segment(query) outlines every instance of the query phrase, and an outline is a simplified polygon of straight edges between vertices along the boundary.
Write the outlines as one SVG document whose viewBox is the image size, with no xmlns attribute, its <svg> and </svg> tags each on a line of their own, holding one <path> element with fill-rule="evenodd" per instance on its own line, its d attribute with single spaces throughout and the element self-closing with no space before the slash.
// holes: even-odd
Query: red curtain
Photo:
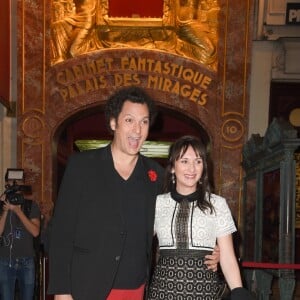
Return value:
<svg viewBox="0 0 300 300">
<path fill-rule="evenodd" d="M 7 107 L 9 107 L 10 95 L 10 0 L 1 0 L 0 17 L 0 102 Z"/>
<path fill-rule="evenodd" d="M 153 0 L 149 1 L 149 0 L 144 1 L 140 0 L 109 0 L 109 17 L 132 17 L 136 16 L 141 17 L 156 17 L 161 18 L 163 15 L 163 0 Z"/>
</svg>

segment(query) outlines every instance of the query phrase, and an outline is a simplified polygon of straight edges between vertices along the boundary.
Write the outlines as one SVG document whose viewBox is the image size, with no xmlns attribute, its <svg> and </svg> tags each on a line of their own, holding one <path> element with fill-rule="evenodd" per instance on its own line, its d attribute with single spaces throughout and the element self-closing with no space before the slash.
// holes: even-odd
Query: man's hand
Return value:
<svg viewBox="0 0 300 300">
<path fill-rule="evenodd" d="M 211 255 L 206 255 L 205 258 L 205 262 L 204 262 L 209 270 L 216 272 L 218 268 L 218 264 L 220 260 L 220 250 L 218 246 L 219 245 L 216 245 Z"/>
<path fill-rule="evenodd" d="M 10 210 L 16 213 L 16 214 L 21 211 L 21 205 L 15 205 L 11 204 L 7 201 L 4 202 L 4 207 L 2 207 L 6 210 Z"/>
</svg>

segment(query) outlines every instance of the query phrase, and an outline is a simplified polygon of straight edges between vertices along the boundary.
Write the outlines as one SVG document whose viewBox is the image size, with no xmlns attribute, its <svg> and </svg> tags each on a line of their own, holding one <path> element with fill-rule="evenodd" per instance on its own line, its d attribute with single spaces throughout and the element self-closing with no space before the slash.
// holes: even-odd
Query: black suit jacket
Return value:
<svg viewBox="0 0 300 300">
<path fill-rule="evenodd" d="M 121 192 L 111 179 L 113 171 L 114 173 L 110 146 L 104 148 L 75 154 L 69 160 L 61 185 L 52 221 L 49 250 L 49 279 L 48 294 L 71 294 L 75 300 L 104 300 L 111 290 L 122 252 L 126 236 L 120 204 L 116 199 L 121 199 Z M 151 247 L 156 195 L 161 192 L 161 186 L 163 170 L 159 164 L 148 158 L 141 156 L 145 171 L 145 175 L 142 181 L 144 185 L 145 197 L 149 213 L 147 223 L 148 241 L 147 254 L 151 257 Z M 158 177 L 156 181 L 151 181 L 148 174 L 151 169 L 157 173 Z M 119 195 L 113 198 L 112 195 Z"/>
</svg>

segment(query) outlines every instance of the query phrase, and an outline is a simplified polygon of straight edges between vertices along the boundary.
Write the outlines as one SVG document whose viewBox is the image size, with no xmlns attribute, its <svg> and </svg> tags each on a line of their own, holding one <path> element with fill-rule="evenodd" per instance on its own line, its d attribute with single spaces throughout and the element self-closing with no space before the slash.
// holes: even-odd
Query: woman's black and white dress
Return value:
<svg viewBox="0 0 300 300">
<path fill-rule="evenodd" d="M 215 209 L 213 213 L 208 212 L 204 213 L 197 207 L 197 203 L 193 199 L 185 198 L 174 200 L 169 193 L 157 196 L 154 228 L 159 242 L 159 257 L 150 286 L 148 300 L 155 300 L 159 299 L 168 300 L 189 300 L 216 299 L 216 295 L 219 288 L 218 273 L 206 269 L 204 262 L 204 255 L 211 253 L 216 243 L 216 238 L 233 233 L 236 229 L 231 212 L 225 199 L 214 194 L 211 195 L 211 202 Z"/>
</svg>

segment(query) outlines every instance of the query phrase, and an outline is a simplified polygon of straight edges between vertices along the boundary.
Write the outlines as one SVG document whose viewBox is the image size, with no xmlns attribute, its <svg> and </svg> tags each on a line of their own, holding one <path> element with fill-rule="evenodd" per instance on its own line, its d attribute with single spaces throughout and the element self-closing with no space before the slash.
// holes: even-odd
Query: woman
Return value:
<svg viewBox="0 0 300 300">
<path fill-rule="evenodd" d="M 225 199 L 210 192 L 206 153 L 205 148 L 200 140 L 192 136 L 183 136 L 174 143 L 170 148 L 164 188 L 165 193 L 157 197 L 154 229 L 158 239 L 159 247 L 159 260 L 155 269 L 149 292 L 148 300 L 165 299 L 189 300 L 202 299 L 218 299 L 219 282 L 218 275 L 204 267 L 204 256 L 211 252 L 218 242 L 220 250 L 220 264 L 226 280 L 232 292 L 231 299 L 250 299 L 250 294 L 243 288 L 239 268 L 233 247 L 232 234 L 236 229 L 230 210 Z"/>
</svg>

